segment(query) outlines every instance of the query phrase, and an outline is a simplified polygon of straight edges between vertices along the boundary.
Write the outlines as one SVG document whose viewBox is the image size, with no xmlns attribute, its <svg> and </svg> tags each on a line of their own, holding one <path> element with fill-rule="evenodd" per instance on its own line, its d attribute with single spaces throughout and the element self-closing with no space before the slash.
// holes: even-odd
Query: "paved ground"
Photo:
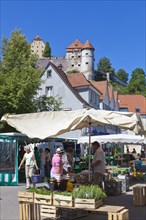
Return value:
<svg viewBox="0 0 146 220">
<path fill-rule="evenodd" d="M 19 205 L 17 199 L 17 195 L 19 191 L 25 191 L 25 184 L 19 184 L 19 186 L 1 186 L 0 189 L 0 220 L 19 220 Z M 136 185 L 132 185 L 127 193 L 117 196 L 108 196 L 104 202 L 104 204 L 109 205 L 117 205 L 124 206 L 129 209 L 129 220 L 146 220 L 146 205 L 144 206 L 134 206 L 133 203 L 133 193 L 132 188 Z M 104 214 L 105 215 L 93 214 L 89 213 L 89 215 L 85 217 L 80 218 L 78 219 L 87 220 L 98 220 L 96 219 L 102 220 L 106 220 L 107 218 L 108 217 Z M 139 182 L 138 185 L 140 184 Z"/>
</svg>

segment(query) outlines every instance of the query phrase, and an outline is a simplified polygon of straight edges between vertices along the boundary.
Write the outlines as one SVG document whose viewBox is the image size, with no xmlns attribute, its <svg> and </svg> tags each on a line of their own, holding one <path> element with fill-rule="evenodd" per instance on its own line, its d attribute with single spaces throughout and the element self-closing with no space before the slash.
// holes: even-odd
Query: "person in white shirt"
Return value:
<svg viewBox="0 0 146 220">
<path fill-rule="evenodd" d="M 29 189 L 30 187 L 30 179 L 32 176 L 34 172 L 34 164 L 36 168 L 38 171 L 38 168 L 35 157 L 34 152 L 30 150 L 30 146 L 28 144 L 25 149 L 26 151 L 26 152 L 23 157 L 22 161 L 21 161 L 19 166 L 18 169 L 19 171 L 21 168 L 21 167 L 25 161 L 25 169 L 26 185 L 26 189 Z"/>
<path fill-rule="evenodd" d="M 93 172 L 93 184 L 97 184 L 98 185 L 102 188 L 102 181 L 105 174 L 105 156 L 104 152 L 100 146 L 100 144 L 96 141 L 92 143 L 94 155 L 93 158 L 91 165 Z"/>
</svg>

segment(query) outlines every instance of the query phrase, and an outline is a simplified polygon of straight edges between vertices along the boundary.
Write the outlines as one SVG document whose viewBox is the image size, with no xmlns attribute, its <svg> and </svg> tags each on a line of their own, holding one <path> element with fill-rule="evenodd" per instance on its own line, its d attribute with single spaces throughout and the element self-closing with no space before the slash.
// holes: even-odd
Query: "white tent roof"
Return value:
<svg viewBox="0 0 146 220">
<path fill-rule="evenodd" d="M 107 135 L 95 136 L 91 136 L 91 143 L 95 141 L 98 141 L 100 143 L 104 143 L 102 144 L 109 143 L 118 143 L 137 144 L 141 144 L 145 143 L 144 136 L 136 135 L 120 134 L 115 134 L 111 135 Z M 87 136 L 83 136 L 78 139 L 78 143 L 88 143 L 89 141 L 89 137 Z"/>
<path fill-rule="evenodd" d="M 26 135 L 31 138 L 38 138 L 43 139 L 57 136 L 70 131 L 83 129 L 82 128 L 91 126 L 92 127 L 106 124 L 111 125 L 115 125 L 121 128 L 131 130 L 138 134 L 144 131 L 142 123 L 141 118 L 138 114 L 131 112 L 105 111 L 107 110 L 84 109 L 79 110 L 71 111 L 64 111 L 44 112 L 34 113 L 14 115 L 10 115 L 8 114 L 3 116 L 1 120 L 6 122 L 10 125 Z"/>
</svg>

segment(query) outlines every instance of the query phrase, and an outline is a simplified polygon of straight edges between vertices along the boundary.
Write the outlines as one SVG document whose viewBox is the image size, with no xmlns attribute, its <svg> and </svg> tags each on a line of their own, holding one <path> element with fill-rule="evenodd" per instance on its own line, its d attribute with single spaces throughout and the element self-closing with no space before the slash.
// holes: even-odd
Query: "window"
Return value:
<svg viewBox="0 0 146 220">
<path fill-rule="evenodd" d="M 88 53 L 85 54 L 88 55 Z"/>
<path fill-rule="evenodd" d="M 120 111 L 123 112 L 128 112 L 128 108 L 120 108 Z"/>
<path fill-rule="evenodd" d="M 74 67 L 74 64 L 70 65 L 73 67 Z"/>
<path fill-rule="evenodd" d="M 92 91 L 90 89 L 89 94 L 89 100 L 91 103 L 92 99 Z"/>
<path fill-rule="evenodd" d="M 85 63 L 88 64 L 88 62 Z"/>
<path fill-rule="evenodd" d="M 82 57 L 80 56 L 79 54 L 78 58 Z"/>
<path fill-rule="evenodd" d="M 81 66 L 81 64 L 78 64 L 78 66 Z"/>
<path fill-rule="evenodd" d="M 71 57 L 74 58 L 74 56 Z"/>
<path fill-rule="evenodd" d="M 140 111 L 140 108 L 136 108 L 135 111 L 137 113 L 141 112 Z"/>
<path fill-rule="evenodd" d="M 52 76 L 51 72 L 52 74 L 52 70 L 47 70 L 47 78 L 50 78 Z"/>
<path fill-rule="evenodd" d="M 45 91 L 45 95 L 48 97 L 53 96 L 53 86 L 49 86 L 47 87 L 46 87 Z"/>
<path fill-rule="evenodd" d="M 98 103 L 97 102 L 97 96 L 95 92 L 94 94 L 94 104 Z"/>
</svg>

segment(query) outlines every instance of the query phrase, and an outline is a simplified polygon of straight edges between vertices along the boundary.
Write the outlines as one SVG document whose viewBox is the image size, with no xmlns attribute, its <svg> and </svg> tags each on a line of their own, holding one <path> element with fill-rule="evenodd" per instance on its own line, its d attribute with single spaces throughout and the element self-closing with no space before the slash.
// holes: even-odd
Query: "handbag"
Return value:
<svg viewBox="0 0 146 220">
<path fill-rule="evenodd" d="M 31 178 L 33 184 L 39 183 L 43 183 L 44 182 L 43 177 L 40 173 L 40 171 L 38 170 L 36 170 L 35 174 L 32 175 Z"/>
</svg>

